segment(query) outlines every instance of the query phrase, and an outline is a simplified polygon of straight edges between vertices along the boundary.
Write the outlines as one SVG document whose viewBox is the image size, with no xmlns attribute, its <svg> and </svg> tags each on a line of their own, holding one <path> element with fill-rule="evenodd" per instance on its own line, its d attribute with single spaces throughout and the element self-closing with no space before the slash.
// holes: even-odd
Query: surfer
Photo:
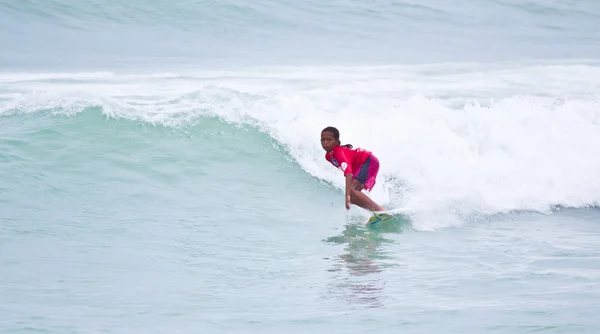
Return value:
<svg viewBox="0 0 600 334">
<path fill-rule="evenodd" d="M 362 190 L 371 191 L 375 184 L 377 175 L 379 168 L 379 161 L 372 152 L 359 148 L 354 148 L 349 144 L 342 145 L 339 139 L 340 135 L 337 128 L 330 126 L 323 129 L 321 133 L 321 145 L 326 152 L 325 159 L 344 173 L 345 181 L 345 206 L 348 211 L 350 208 L 350 203 L 371 211 L 386 211 L 386 209 L 376 203 L 367 196 Z"/>
</svg>

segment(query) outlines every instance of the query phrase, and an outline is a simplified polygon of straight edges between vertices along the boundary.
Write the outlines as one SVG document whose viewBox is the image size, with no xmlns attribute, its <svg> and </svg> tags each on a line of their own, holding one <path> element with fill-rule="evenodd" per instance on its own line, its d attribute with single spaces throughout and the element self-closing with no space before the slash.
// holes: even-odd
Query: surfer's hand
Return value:
<svg viewBox="0 0 600 334">
<path fill-rule="evenodd" d="M 350 210 L 351 198 L 350 194 L 347 194 L 346 197 L 345 206 L 347 210 Z"/>
</svg>

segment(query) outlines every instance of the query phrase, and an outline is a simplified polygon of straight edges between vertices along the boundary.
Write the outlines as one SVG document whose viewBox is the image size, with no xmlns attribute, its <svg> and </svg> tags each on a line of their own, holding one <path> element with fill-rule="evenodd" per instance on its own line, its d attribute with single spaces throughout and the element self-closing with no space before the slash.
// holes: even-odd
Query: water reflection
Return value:
<svg viewBox="0 0 600 334">
<path fill-rule="evenodd" d="M 385 245 L 395 243 L 392 238 L 408 228 L 407 222 L 402 220 L 396 220 L 375 228 L 365 228 L 363 218 L 352 218 L 345 226 L 343 231 L 338 235 L 329 238 L 324 241 L 334 245 L 345 245 L 343 253 L 334 258 L 330 259 L 332 267 L 328 270 L 333 273 L 332 280 L 329 285 L 330 297 L 339 298 L 354 305 L 365 307 L 384 307 L 385 294 L 384 293 L 385 281 L 384 270 L 397 266 L 394 261 L 394 257 L 387 251 Z"/>
</svg>

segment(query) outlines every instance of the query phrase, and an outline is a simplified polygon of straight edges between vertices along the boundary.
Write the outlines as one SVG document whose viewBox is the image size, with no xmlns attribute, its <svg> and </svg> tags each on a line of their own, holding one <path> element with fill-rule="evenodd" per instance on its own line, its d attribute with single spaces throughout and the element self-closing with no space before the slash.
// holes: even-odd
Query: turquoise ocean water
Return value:
<svg viewBox="0 0 600 334">
<path fill-rule="evenodd" d="M 337 1 L 143 1 L 0 0 L 0 333 L 600 333 L 600 4 L 596 1 Z M 319 143 L 320 130 L 329 124 L 340 128 L 343 142 L 371 150 L 381 159 L 380 178 L 371 196 L 388 208 L 404 207 L 410 219 L 379 230 L 364 228 L 367 213 L 357 208 L 345 211 L 341 173 L 325 162 Z"/>
</svg>

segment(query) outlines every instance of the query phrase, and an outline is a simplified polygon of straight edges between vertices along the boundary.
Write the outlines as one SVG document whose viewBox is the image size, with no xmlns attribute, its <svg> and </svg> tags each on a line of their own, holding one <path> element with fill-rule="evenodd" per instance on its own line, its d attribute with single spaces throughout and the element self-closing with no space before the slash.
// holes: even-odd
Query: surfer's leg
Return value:
<svg viewBox="0 0 600 334">
<path fill-rule="evenodd" d="M 372 154 L 369 158 L 369 163 L 367 167 L 366 176 L 363 181 L 361 180 L 364 189 L 370 192 L 372 190 L 376 183 L 376 179 L 378 174 L 379 168 L 379 162 L 378 158 L 374 155 Z"/>
<path fill-rule="evenodd" d="M 361 187 L 357 187 L 353 184 L 353 188 L 360 191 L 364 189 L 365 190 L 370 192 L 376 184 L 376 180 L 379 169 L 379 160 L 372 153 L 361 166 L 354 173 L 353 178 L 355 183 L 359 183 Z"/>
<path fill-rule="evenodd" d="M 354 190 L 351 190 L 351 203 L 356 205 L 364 209 L 372 211 L 386 211 L 386 209 L 376 203 L 371 199 L 364 193 L 360 191 L 356 190 L 352 189 Z"/>
<path fill-rule="evenodd" d="M 374 155 L 370 155 L 365 162 L 354 174 L 354 180 L 359 182 L 362 186 L 358 189 L 352 189 L 351 198 L 351 203 L 371 211 L 386 211 L 386 209 L 376 203 L 368 196 L 360 190 L 365 189 L 363 190 L 371 191 L 374 186 L 379 168 L 379 161 Z"/>
</svg>

